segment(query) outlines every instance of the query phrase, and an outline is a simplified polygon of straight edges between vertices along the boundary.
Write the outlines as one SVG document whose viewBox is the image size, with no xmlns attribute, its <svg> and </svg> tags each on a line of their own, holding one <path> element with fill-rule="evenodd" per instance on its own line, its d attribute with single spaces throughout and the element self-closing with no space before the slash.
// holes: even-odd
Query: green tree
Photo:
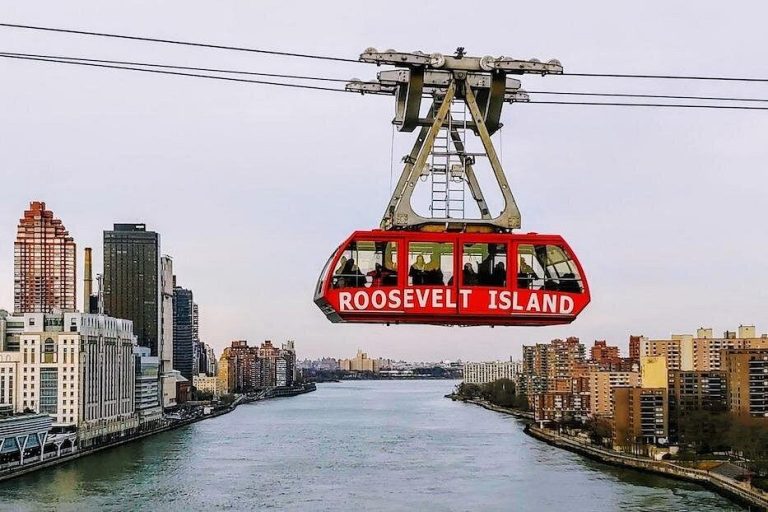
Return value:
<svg viewBox="0 0 768 512">
<path fill-rule="evenodd" d="M 455 393 L 458 396 L 463 399 L 470 399 L 477 398 L 481 396 L 481 391 L 480 385 L 462 382 L 456 386 Z"/>
</svg>

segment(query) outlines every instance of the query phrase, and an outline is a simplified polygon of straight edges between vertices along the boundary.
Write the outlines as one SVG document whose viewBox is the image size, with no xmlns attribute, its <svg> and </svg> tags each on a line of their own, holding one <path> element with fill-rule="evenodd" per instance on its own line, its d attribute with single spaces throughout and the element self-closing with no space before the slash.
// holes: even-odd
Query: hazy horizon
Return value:
<svg viewBox="0 0 768 512">
<path fill-rule="evenodd" d="M 13 245 L 17 223 L 30 201 L 43 200 L 66 227 L 78 245 L 78 304 L 82 304 L 82 248 L 93 247 L 94 273 L 101 272 L 102 233 L 115 223 L 138 222 L 161 234 L 162 253 L 172 256 L 179 286 L 192 289 L 201 312 L 200 337 L 218 352 L 233 339 L 286 341 L 295 338 L 299 358 L 352 357 L 359 346 L 373 357 L 413 360 L 482 360 L 521 357 L 520 345 L 577 335 L 588 347 L 598 338 L 626 349 L 630 333 L 659 338 L 712 326 L 716 333 L 754 323 L 759 333 L 767 331 L 768 280 L 759 228 L 768 176 L 762 169 L 768 150 L 762 139 L 768 125 L 766 111 L 620 108 L 529 104 L 505 106 L 502 135 L 494 138 L 522 213 L 523 231 L 562 233 L 578 255 L 591 285 L 592 303 L 572 325 L 541 328 L 462 328 L 331 324 L 312 302 L 312 290 L 327 256 L 354 230 L 376 228 L 389 195 L 393 99 L 0 59 L 2 81 L 0 140 L 2 197 L 0 210 L 0 309 L 13 310 Z M 558 7 L 494 3 L 472 24 L 465 10 L 446 8 L 446 3 L 393 1 L 384 9 L 368 9 L 352 2 L 297 5 L 274 1 L 228 3 L 226 10 L 201 1 L 117 4 L 83 1 L 65 4 L 49 1 L 0 6 L 1 22 L 48 26 L 357 58 L 366 47 L 449 52 L 464 45 L 470 55 L 494 55 L 561 60 L 566 72 L 641 73 L 768 77 L 763 5 L 725 11 L 721 3 L 624 5 L 611 2 L 559 3 Z M 373 78 L 380 67 L 353 63 L 336 63 L 0 28 L 0 51 L 45 54 L 350 78 Z M 765 84 L 522 76 L 523 89 L 720 96 L 765 97 Z M 395 135 L 395 178 L 400 173 L 399 158 L 409 150 L 416 133 Z"/>
</svg>

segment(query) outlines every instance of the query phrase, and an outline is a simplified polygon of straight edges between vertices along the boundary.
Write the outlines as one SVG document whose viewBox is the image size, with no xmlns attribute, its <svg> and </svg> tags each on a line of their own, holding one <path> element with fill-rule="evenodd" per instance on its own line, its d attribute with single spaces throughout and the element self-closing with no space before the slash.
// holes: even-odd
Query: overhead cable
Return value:
<svg viewBox="0 0 768 512">
<path fill-rule="evenodd" d="M 4 54 L 0 54 L 0 58 L 56 63 L 110 69 L 135 71 L 149 73 L 209 79 L 226 81 L 297 88 L 341 92 L 349 92 L 344 89 L 292 83 L 277 82 L 228 77 L 191 73 L 186 73 L 175 71 L 169 71 L 157 69 L 148 69 L 136 67 L 101 64 L 68 60 L 64 60 L 44 58 L 23 57 Z"/>
<path fill-rule="evenodd" d="M 713 81 L 755 82 L 768 82 L 768 78 L 746 77 L 705 76 L 687 75 L 662 75 L 640 74 L 595 73 L 563 73 L 557 76 L 587 77 L 610 78 L 627 78 L 650 79 L 688 80 Z"/>
<path fill-rule="evenodd" d="M 200 67 L 194 67 L 174 65 L 128 61 L 98 59 L 39 54 L 33 54 L 6 52 L 0 52 L 0 55 L 36 58 L 50 60 L 63 60 L 77 62 L 88 62 L 106 64 L 114 64 L 124 66 L 135 66 L 172 69 L 194 71 L 201 71 L 228 74 L 237 74 L 292 79 L 348 83 L 348 79 L 320 77 L 301 75 L 294 75 L 271 73 Z"/>
<path fill-rule="evenodd" d="M 362 63 L 358 59 L 354 59 L 310 54 L 242 47 L 168 39 L 155 38 L 120 34 L 47 27 L 6 23 L 0 23 L 0 27 L 70 34 L 137 41 L 197 47 L 264 54 L 270 55 L 325 60 L 341 62 Z"/>
<path fill-rule="evenodd" d="M 204 70 L 209 68 L 194 68 L 179 66 L 168 66 L 157 64 L 131 63 L 135 65 L 106 64 L 106 62 L 120 63 L 125 61 L 103 61 L 96 59 L 60 58 L 44 56 L 29 56 L 33 54 L 17 54 L 0 52 L 0 58 L 74 65 L 96 68 L 101 68 L 197 78 L 286 87 L 358 94 L 344 89 L 296 83 L 279 82 L 220 76 L 197 73 L 189 73 L 164 69 L 149 69 L 135 66 L 153 66 L 176 69 Z M 676 108 L 719 109 L 732 110 L 768 110 L 768 107 L 732 105 L 658 103 L 620 102 L 539 101 L 534 100 L 527 102 L 515 102 L 523 104 L 575 105 L 586 106 L 641 107 Z M 551 94 L 555 95 L 568 94 L 590 96 L 611 96 L 647 98 L 702 99 L 725 101 L 766 102 L 766 99 L 737 98 L 658 95 L 641 95 L 617 93 L 576 93 L 552 91 L 532 91 L 531 94 Z M 296 75 L 283 75 L 252 72 L 241 72 L 229 70 L 216 70 L 223 73 L 242 73 L 283 78 L 291 78 L 307 80 L 321 80 L 342 81 L 342 79 L 333 79 L 322 77 L 312 77 Z"/>
</svg>

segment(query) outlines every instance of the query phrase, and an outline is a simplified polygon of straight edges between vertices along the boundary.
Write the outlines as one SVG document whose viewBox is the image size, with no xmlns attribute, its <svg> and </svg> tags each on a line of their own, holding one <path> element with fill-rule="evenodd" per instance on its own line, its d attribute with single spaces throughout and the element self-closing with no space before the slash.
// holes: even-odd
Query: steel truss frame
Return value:
<svg viewBox="0 0 768 512">
<path fill-rule="evenodd" d="M 520 89 L 520 82 L 506 74 L 562 74 L 562 66 L 556 59 L 544 64 L 535 59 L 520 60 L 503 57 L 466 57 L 461 48 L 454 57 L 437 54 L 409 53 L 368 49 L 359 57 L 362 62 L 393 65 L 401 69 L 381 71 L 374 82 L 351 81 L 346 90 L 368 94 L 394 95 L 396 99 L 396 110 L 393 122 L 400 131 L 410 132 L 420 128 L 415 142 L 410 152 L 404 159 L 405 164 L 380 223 L 383 229 L 415 229 L 429 231 L 509 231 L 521 228 L 521 215 L 490 136 L 501 127 L 500 118 L 504 102 L 528 101 L 528 95 Z M 456 153 L 463 161 L 466 182 L 481 215 L 481 219 L 427 218 L 416 213 L 411 206 L 411 199 L 419 178 L 425 171 L 428 159 L 441 128 L 447 128 Z M 453 101 L 463 101 L 468 108 L 472 121 L 466 124 L 480 139 L 505 203 L 500 215 L 492 217 L 474 170 L 474 157 L 466 154 L 466 148 L 458 130 L 449 115 Z M 432 104 L 426 117 L 420 117 L 422 98 L 432 96 Z"/>
</svg>

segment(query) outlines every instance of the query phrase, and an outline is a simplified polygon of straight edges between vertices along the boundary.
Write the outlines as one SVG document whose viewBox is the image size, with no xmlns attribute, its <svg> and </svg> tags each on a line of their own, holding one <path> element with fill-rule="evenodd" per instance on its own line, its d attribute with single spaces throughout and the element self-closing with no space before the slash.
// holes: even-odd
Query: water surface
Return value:
<svg viewBox="0 0 768 512">
<path fill-rule="evenodd" d="M 603 465 L 545 444 L 523 434 L 520 422 L 509 416 L 442 398 L 456 383 L 451 381 L 371 381 L 320 384 L 316 393 L 240 406 L 232 413 L 0 484 L 0 510 L 176 510 L 399 511 L 404 510 L 483 511 L 708 511 L 743 510 L 722 497 L 695 485 Z"/>
</svg>

